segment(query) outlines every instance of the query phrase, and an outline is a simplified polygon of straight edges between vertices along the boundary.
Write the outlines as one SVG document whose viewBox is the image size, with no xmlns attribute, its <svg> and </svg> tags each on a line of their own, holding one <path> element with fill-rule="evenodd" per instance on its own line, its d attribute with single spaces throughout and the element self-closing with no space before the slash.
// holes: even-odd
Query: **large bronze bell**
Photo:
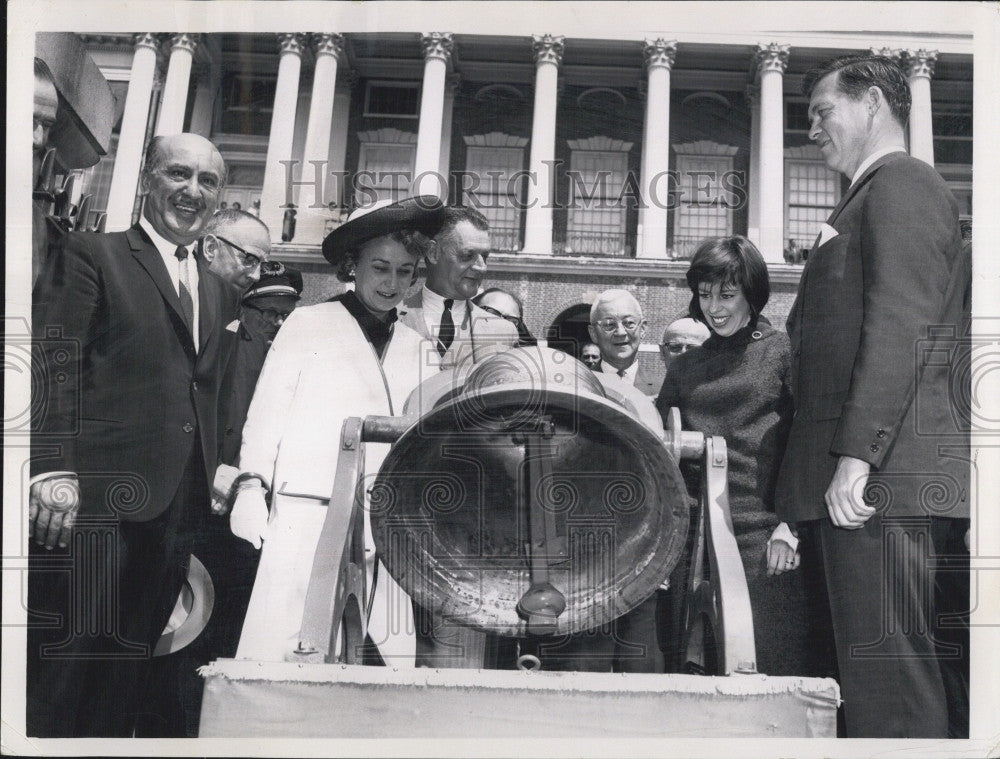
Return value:
<svg viewBox="0 0 1000 759">
<path fill-rule="evenodd" d="M 602 626 L 632 609 L 660 587 L 680 558 L 688 528 L 688 501 L 676 460 L 664 442 L 659 419 L 648 398 L 612 377 L 606 384 L 580 362 L 557 350 L 533 347 L 496 354 L 467 372 L 444 373 L 417 389 L 406 410 L 418 419 L 392 447 L 371 489 L 371 518 L 374 541 L 386 566 L 403 589 L 422 607 L 460 624 L 503 635 L 568 634 Z"/>
</svg>

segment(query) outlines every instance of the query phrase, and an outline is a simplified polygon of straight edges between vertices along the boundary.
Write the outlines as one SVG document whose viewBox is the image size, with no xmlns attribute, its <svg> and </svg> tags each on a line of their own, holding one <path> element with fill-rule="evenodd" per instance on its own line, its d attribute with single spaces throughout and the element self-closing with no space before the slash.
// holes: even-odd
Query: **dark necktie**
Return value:
<svg viewBox="0 0 1000 759">
<path fill-rule="evenodd" d="M 181 307 L 181 311 L 190 333 L 194 335 L 194 306 L 191 294 L 189 273 L 188 272 L 188 252 L 185 246 L 178 246 L 175 252 L 175 255 L 179 263 L 179 299 Z"/>
<path fill-rule="evenodd" d="M 438 334 L 438 348 L 439 354 L 443 357 L 446 353 L 453 342 L 455 337 L 455 326 L 451 310 L 453 303 L 453 299 L 444 299 L 444 309 L 441 319 Z"/>
<path fill-rule="evenodd" d="M 620 369 L 616 371 L 619 377 L 624 379 L 625 377 L 625 371 L 624 369 Z"/>
</svg>

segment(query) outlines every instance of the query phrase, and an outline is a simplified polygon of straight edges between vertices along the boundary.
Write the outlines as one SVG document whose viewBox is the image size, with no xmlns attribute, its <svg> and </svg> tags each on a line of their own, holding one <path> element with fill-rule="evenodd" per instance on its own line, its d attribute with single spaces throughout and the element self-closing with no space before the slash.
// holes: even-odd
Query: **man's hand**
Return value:
<svg viewBox="0 0 1000 759">
<path fill-rule="evenodd" d="M 862 460 L 846 456 L 841 456 L 830 484 L 825 494 L 825 500 L 830 518 L 835 526 L 847 529 L 859 529 L 874 515 L 876 510 L 864 503 L 863 496 L 870 471 L 870 464 Z"/>
<path fill-rule="evenodd" d="M 233 534 L 249 542 L 256 548 L 261 548 L 268 521 L 268 509 L 263 488 L 255 485 L 247 484 L 242 486 L 238 489 L 230 517 L 230 524 Z"/>
<path fill-rule="evenodd" d="M 32 534 L 36 542 L 50 550 L 57 544 L 62 548 L 67 547 L 72 529 L 81 501 L 79 483 L 75 476 L 57 476 L 31 483 L 29 494 L 29 539 Z"/>
<path fill-rule="evenodd" d="M 211 510 L 214 515 L 224 515 L 228 513 L 233 483 L 239 472 L 238 468 L 224 464 L 220 464 L 217 469 L 212 488 Z"/>
</svg>

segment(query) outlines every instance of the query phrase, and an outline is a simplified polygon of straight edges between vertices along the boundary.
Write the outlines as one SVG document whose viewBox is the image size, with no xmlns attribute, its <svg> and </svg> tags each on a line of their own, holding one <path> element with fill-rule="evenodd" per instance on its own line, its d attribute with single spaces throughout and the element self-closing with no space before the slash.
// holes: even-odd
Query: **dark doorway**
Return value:
<svg viewBox="0 0 1000 759">
<path fill-rule="evenodd" d="M 547 331 L 546 336 L 549 346 L 565 352 L 578 359 L 582 348 L 585 344 L 591 341 L 588 331 L 590 310 L 590 304 L 578 304 L 567 309 L 557 316 Z"/>
</svg>

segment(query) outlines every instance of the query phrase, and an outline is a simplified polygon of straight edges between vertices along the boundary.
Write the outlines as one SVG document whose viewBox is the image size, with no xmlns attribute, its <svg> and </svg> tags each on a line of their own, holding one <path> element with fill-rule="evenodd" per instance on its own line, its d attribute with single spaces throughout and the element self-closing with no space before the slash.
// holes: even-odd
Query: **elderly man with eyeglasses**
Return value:
<svg viewBox="0 0 1000 759">
<path fill-rule="evenodd" d="M 268 228 L 257 216 L 238 209 L 230 208 L 219 211 L 210 218 L 199 242 L 198 253 L 212 272 L 242 292 L 259 280 L 261 273 L 261 264 L 268 260 L 270 253 L 270 236 Z"/>
<path fill-rule="evenodd" d="M 670 323 L 665 330 L 660 345 L 660 351 L 665 367 L 669 368 L 672 361 L 692 348 L 699 346 L 707 340 L 710 334 L 708 327 L 701 322 L 689 317 L 682 317 Z"/>
<path fill-rule="evenodd" d="M 610 289 L 599 294 L 592 305 L 588 330 L 591 338 L 601 351 L 601 371 L 607 374 L 615 374 L 648 396 L 655 397 L 659 390 L 657 379 L 640 365 L 638 358 L 640 344 L 648 326 L 641 307 L 635 297 L 628 290 Z"/>
</svg>

